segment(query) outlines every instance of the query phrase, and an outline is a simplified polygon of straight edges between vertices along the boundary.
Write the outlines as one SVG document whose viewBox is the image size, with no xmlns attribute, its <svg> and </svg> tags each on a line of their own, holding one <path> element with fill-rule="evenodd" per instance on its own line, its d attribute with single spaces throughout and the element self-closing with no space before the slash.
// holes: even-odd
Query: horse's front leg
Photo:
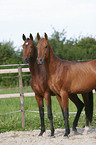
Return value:
<svg viewBox="0 0 96 145">
<path fill-rule="evenodd" d="M 51 130 L 51 136 L 54 136 L 54 132 L 53 119 L 52 111 L 51 104 L 51 97 L 49 92 L 45 92 L 44 96 L 46 101 L 47 106 L 48 118 L 50 120 Z"/>
<path fill-rule="evenodd" d="M 63 136 L 68 136 L 70 134 L 69 121 L 69 117 L 68 104 L 68 94 L 67 93 L 62 91 L 60 95 L 61 95 L 62 101 L 62 106 L 64 114 L 65 122 L 65 135 Z"/>
<path fill-rule="evenodd" d="M 62 114 L 65 121 L 64 115 L 64 112 L 62 108 L 62 100 L 60 96 L 56 95 L 56 97 L 58 101 L 61 108 Z"/>
<path fill-rule="evenodd" d="M 41 130 L 39 134 L 39 136 L 42 136 L 45 131 L 45 127 L 44 118 L 44 108 L 43 97 L 40 97 L 36 95 L 35 96 L 38 104 L 40 117 L 41 121 Z"/>
</svg>

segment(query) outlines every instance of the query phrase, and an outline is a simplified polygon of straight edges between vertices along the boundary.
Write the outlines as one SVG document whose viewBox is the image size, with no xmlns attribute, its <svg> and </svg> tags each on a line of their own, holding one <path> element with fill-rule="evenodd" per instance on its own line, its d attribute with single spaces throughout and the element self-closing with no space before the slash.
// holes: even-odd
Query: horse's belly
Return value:
<svg viewBox="0 0 96 145">
<path fill-rule="evenodd" d="M 78 80 L 80 81 L 76 80 L 78 81 L 72 83 L 70 88 L 70 92 L 73 93 L 79 93 L 88 92 L 94 89 L 96 89 L 96 83 L 95 79 L 88 79 L 86 80 L 80 80 L 82 81 Z"/>
</svg>

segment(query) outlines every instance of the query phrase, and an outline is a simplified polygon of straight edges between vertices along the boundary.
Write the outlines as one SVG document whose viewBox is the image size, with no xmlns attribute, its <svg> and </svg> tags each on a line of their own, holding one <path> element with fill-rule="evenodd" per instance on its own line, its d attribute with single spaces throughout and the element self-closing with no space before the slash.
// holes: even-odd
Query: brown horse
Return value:
<svg viewBox="0 0 96 145">
<path fill-rule="evenodd" d="M 80 63 L 73 61 L 62 60 L 56 56 L 51 47 L 48 41 L 48 38 L 46 32 L 45 34 L 45 38 L 43 38 L 41 39 L 39 34 L 37 34 L 37 37 L 39 41 L 37 45 L 38 53 L 38 55 L 37 60 L 38 64 L 44 64 L 47 74 L 48 80 L 48 84 L 50 88 L 54 93 L 55 94 L 61 97 L 62 104 L 62 108 L 64 112 L 65 122 L 65 129 L 66 127 L 65 136 L 67 136 L 70 132 L 68 114 L 68 98 L 70 98 L 75 104 L 77 108 L 77 113 L 75 119 L 73 123 L 73 130 L 76 130 L 76 128 L 80 114 L 82 110 L 83 106 L 80 100 L 78 99 L 77 94 L 80 93 L 82 94 L 84 100 L 86 117 L 86 125 L 87 127 L 92 120 L 93 110 L 93 95 L 91 90 L 95 88 L 96 88 L 96 60 L 85 62 Z"/>
<path fill-rule="evenodd" d="M 37 51 L 35 45 L 33 41 L 33 37 L 31 33 L 30 36 L 30 40 L 28 37 L 26 40 L 26 35 L 25 37 L 24 33 L 22 37 L 24 41 L 23 48 L 23 61 L 28 63 L 29 61 L 29 66 L 31 74 L 31 86 L 34 92 L 35 92 L 35 96 L 39 107 L 39 111 L 41 122 L 41 131 L 39 135 L 40 137 L 45 131 L 44 114 L 44 107 L 43 98 L 45 98 L 47 105 L 48 115 L 49 121 L 50 119 L 51 131 L 51 136 L 54 136 L 53 118 L 52 114 L 51 103 L 51 95 L 53 95 L 51 90 L 49 88 L 47 82 L 47 78 L 44 65 L 40 66 L 36 63 L 37 53 Z"/>
<path fill-rule="evenodd" d="M 27 40 L 25 36 L 23 33 L 23 38 L 24 42 L 23 47 L 23 61 L 25 62 L 29 62 L 29 66 L 32 78 L 31 79 L 31 86 L 35 93 L 35 97 L 36 97 L 39 108 L 39 110 L 41 121 L 41 131 L 39 135 L 42 135 L 43 134 L 45 130 L 44 119 L 44 109 L 43 98 L 45 98 L 47 103 L 48 115 L 49 121 L 50 119 L 51 129 L 51 136 L 54 136 L 54 129 L 52 120 L 53 116 L 52 118 L 51 104 L 51 100 L 50 96 L 53 95 L 55 95 L 50 90 L 47 83 L 48 82 L 45 69 L 44 65 L 40 66 L 37 65 L 36 61 L 37 55 L 37 51 L 34 43 L 33 40 L 32 34 L 30 34 L 30 40 L 28 37 Z M 78 98 L 74 100 L 72 97 L 71 100 L 73 99 L 73 101 L 77 107 L 78 109 L 77 117 L 76 118 L 74 122 L 74 131 L 77 124 L 79 116 L 82 110 L 84 105 Z M 62 107 L 61 99 L 60 97 L 56 95 L 58 101 L 61 107 L 62 113 L 63 113 L 63 117 L 64 117 L 64 113 Z"/>
</svg>

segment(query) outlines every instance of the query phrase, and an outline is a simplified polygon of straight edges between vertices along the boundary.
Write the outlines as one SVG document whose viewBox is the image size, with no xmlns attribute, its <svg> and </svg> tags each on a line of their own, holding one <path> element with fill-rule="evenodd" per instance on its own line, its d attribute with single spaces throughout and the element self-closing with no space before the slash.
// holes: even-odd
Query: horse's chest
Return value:
<svg viewBox="0 0 96 145">
<path fill-rule="evenodd" d="M 44 85 L 43 81 L 39 78 L 37 76 L 36 78 L 32 78 L 32 84 L 31 85 L 34 92 L 38 94 L 42 94 L 43 95 L 46 85 Z"/>
</svg>

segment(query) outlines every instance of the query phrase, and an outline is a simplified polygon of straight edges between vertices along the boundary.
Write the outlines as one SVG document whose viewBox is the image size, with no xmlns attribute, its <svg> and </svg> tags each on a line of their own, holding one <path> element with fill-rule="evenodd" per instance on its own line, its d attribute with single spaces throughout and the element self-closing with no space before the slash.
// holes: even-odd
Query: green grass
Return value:
<svg viewBox="0 0 96 145">
<path fill-rule="evenodd" d="M 4 115 L 0 115 L 0 132 L 10 131 L 13 130 L 17 131 L 18 130 L 29 130 L 40 129 L 40 122 L 39 113 L 34 113 L 26 111 L 25 112 L 25 117 L 26 127 L 22 128 L 21 116 L 21 112 L 17 112 L 13 114 L 14 113 Z M 0 99 L 0 114 L 3 113 L 11 112 L 21 110 L 20 102 L 20 98 L 9 98 L 5 99 Z M 61 109 L 59 105 L 55 96 L 53 96 L 52 99 L 52 104 L 53 120 L 55 129 L 58 128 L 65 128 L 64 123 L 64 121 L 61 112 Z M 38 111 L 38 106 L 35 97 L 25 97 L 24 100 L 24 106 L 25 110 Z M 93 122 L 91 123 L 91 127 L 92 126 L 96 127 L 96 95 L 94 95 L 94 110 L 95 110 L 93 118 Z M 81 114 L 78 125 L 78 127 L 84 127 L 85 125 L 85 114 Z M 75 112 L 77 111 L 75 106 L 70 100 L 69 102 L 69 112 Z M 46 129 L 50 129 L 50 123 L 47 116 L 47 113 L 44 114 L 45 119 L 45 123 Z M 74 121 L 75 114 L 69 114 L 70 127 L 72 127 L 73 119 Z M 30 92 L 32 91 L 31 87 L 27 87 L 29 88 L 23 88 L 24 92 Z M 47 112 L 47 109 L 45 99 L 44 102 L 44 111 Z M 12 90 L 10 90 L 7 92 L 6 93 L 16 93 L 16 89 L 15 88 L 15 92 Z M 17 89 L 17 93 L 19 93 L 18 91 Z M 0 94 L 2 92 L 1 90 Z M 59 111 L 60 113 L 58 113 Z"/>
<path fill-rule="evenodd" d="M 20 92 L 19 87 L 15 87 L 17 88 L 0 88 L 0 94 L 6 94 L 19 93 Z M 30 92 L 30 93 L 34 91 L 32 90 L 31 86 L 26 86 L 28 87 L 23 87 L 23 92 L 26 93 Z"/>
</svg>

